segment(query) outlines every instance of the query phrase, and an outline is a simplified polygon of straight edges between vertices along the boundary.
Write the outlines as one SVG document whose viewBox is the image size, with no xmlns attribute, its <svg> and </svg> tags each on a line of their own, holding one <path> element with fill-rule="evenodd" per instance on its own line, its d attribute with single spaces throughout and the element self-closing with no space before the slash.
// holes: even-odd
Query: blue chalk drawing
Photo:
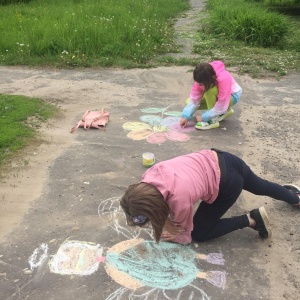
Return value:
<svg viewBox="0 0 300 300">
<path fill-rule="evenodd" d="M 106 257 L 106 264 L 113 266 L 119 270 L 128 274 L 132 277 L 140 282 L 144 286 L 163 289 L 179 289 L 191 283 L 196 278 L 199 271 L 193 262 L 195 258 L 195 252 L 190 248 L 177 245 L 163 242 L 159 244 L 151 241 L 145 241 L 145 242 L 129 249 L 121 253 L 108 253 Z"/>
<path fill-rule="evenodd" d="M 213 264 L 224 265 L 224 260 L 221 253 L 212 253 L 208 255 L 199 254 L 186 245 L 172 244 L 165 242 L 158 243 L 151 241 L 145 241 L 142 239 L 134 239 L 121 242 L 110 248 L 107 252 L 105 263 L 107 272 L 114 280 L 130 289 L 136 289 L 144 286 L 166 290 L 173 290 L 179 289 L 188 285 L 197 277 L 206 280 L 217 287 L 224 288 L 226 283 L 226 277 L 225 272 L 219 271 L 213 271 L 201 272 L 195 264 L 195 259 L 202 259 Z M 126 277 L 126 281 L 122 278 Z"/>
</svg>

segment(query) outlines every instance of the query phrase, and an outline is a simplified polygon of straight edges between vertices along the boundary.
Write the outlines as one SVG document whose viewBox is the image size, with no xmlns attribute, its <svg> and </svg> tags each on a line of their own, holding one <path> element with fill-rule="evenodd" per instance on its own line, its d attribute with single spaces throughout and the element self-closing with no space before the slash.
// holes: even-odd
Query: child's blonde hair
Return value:
<svg viewBox="0 0 300 300">
<path fill-rule="evenodd" d="M 127 222 L 129 226 L 138 226 L 142 227 L 150 222 L 154 231 L 154 235 L 156 242 L 159 242 L 165 224 L 167 219 L 170 212 L 170 208 L 157 188 L 149 184 L 145 183 L 137 183 L 129 186 L 120 201 L 120 205 L 126 214 Z M 145 222 L 138 224 L 133 221 L 133 217 L 140 216 L 146 216 Z"/>
</svg>

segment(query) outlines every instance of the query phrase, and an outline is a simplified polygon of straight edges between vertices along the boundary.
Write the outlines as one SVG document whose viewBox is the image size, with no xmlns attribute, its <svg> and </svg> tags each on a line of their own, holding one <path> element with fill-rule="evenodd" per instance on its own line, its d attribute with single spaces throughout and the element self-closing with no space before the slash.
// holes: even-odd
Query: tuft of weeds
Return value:
<svg viewBox="0 0 300 300">
<path fill-rule="evenodd" d="M 240 40 L 249 45 L 263 47 L 274 47 L 284 42 L 284 38 L 290 29 L 290 24 L 286 17 L 276 12 L 270 12 L 261 6 L 256 4 L 238 0 L 229 0 L 222 4 L 223 0 L 208 0 L 208 7 L 210 11 L 208 19 L 209 28 L 213 34 L 223 34 L 232 40 Z"/>
</svg>

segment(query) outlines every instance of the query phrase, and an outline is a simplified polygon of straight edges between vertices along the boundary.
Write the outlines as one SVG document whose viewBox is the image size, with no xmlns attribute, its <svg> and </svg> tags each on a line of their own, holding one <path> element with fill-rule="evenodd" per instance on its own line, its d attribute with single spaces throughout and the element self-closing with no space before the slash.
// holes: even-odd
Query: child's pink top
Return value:
<svg viewBox="0 0 300 300">
<path fill-rule="evenodd" d="M 145 172 L 141 181 L 155 186 L 161 193 L 171 209 L 171 219 L 185 229 L 183 233 L 178 235 L 176 239 L 178 243 L 185 244 L 191 242 L 191 232 L 193 229 L 193 206 L 200 200 L 211 203 L 218 197 L 220 178 L 220 171 L 217 159 L 213 150 L 204 150 L 190 154 L 181 156 L 165 161 L 158 163 Z"/>
<path fill-rule="evenodd" d="M 202 120 L 206 122 L 210 120 L 214 117 L 225 113 L 229 107 L 231 95 L 242 92 L 242 88 L 238 84 L 232 76 L 226 69 L 224 63 L 221 61 L 214 61 L 209 63 L 213 68 L 216 74 L 216 78 L 218 91 L 217 101 L 212 109 L 206 111 L 202 113 Z M 196 82 L 194 82 L 189 97 L 190 101 L 185 107 L 182 113 L 182 117 L 190 120 L 195 112 L 198 108 L 200 104 L 204 94 L 204 88 Z"/>
</svg>

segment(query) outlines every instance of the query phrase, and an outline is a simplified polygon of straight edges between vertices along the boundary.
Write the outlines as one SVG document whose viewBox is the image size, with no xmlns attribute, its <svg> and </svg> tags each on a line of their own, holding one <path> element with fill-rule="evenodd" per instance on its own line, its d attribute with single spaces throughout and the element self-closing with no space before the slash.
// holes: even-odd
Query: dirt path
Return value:
<svg viewBox="0 0 300 300">
<path fill-rule="evenodd" d="M 82 181 L 93 181 L 96 175 L 100 184 L 91 191 L 91 195 L 100 191 L 102 198 L 119 195 L 130 179 L 132 171 L 138 176 L 144 170 L 140 165 L 140 153 L 149 149 L 156 153 L 158 160 L 204 148 L 216 147 L 240 155 L 257 174 L 267 179 L 282 183 L 293 182 L 300 185 L 299 131 L 300 103 L 299 74 L 290 75 L 279 81 L 257 80 L 235 74 L 237 80 L 243 88 L 243 96 L 232 117 L 222 123 L 221 128 L 204 132 L 193 132 L 188 143 L 167 143 L 157 146 L 151 146 L 144 141 L 133 142 L 126 138 L 120 125 L 134 117 L 138 120 L 139 108 L 164 105 L 174 105 L 181 110 L 192 83 L 192 76 L 188 67 L 159 68 L 147 70 L 61 70 L 0 67 L 0 92 L 6 94 L 23 95 L 42 98 L 61 107 L 65 116 L 57 122 L 50 122 L 41 131 L 45 143 L 35 149 L 31 149 L 24 158 L 12 165 L 11 171 L 0 183 L 1 198 L 0 225 L 0 238 L 1 244 L 0 263 L 7 262 L 6 249 L 22 240 L 25 253 L 23 257 L 15 249 L 14 256 L 20 258 L 18 263 L 25 268 L 26 259 L 38 243 L 44 240 L 63 240 L 64 226 L 70 226 L 69 236 L 78 235 L 77 231 L 88 223 L 97 226 L 98 220 L 94 220 L 92 211 L 80 221 L 73 218 L 71 205 L 62 210 L 56 236 L 40 232 L 56 223 L 53 215 L 50 223 L 45 222 L 52 212 L 46 208 L 59 198 L 69 194 L 68 200 L 75 199 L 80 193 L 70 183 L 78 177 L 86 167 L 90 171 Z M 230 214 L 242 213 L 263 204 L 269 212 L 274 233 L 271 241 L 263 243 L 253 237 L 252 231 L 239 232 L 204 247 L 219 247 L 228 257 L 228 288 L 221 293 L 211 291 L 212 299 L 266 299 L 279 299 L 298 300 L 300 285 L 299 273 L 300 259 L 300 241 L 299 212 L 286 204 L 269 199 L 255 196 L 245 192 Z M 81 131 L 70 135 L 69 130 L 86 110 L 105 108 L 111 112 L 111 118 L 107 131 L 109 135 L 89 135 Z M 4 299 L 38 299 L 51 283 L 24 293 L 14 294 L 18 278 L 0 270 L 1 291 L 5 286 L 5 295 L 15 295 Z M 91 158 L 100 164 L 110 162 L 110 157 L 115 157 L 114 162 L 118 167 L 115 172 L 107 170 L 99 175 L 91 164 Z M 89 229 L 82 238 L 90 240 L 96 239 L 94 229 Z M 75 294 L 65 294 L 53 299 L 71 299 Z M 104 186 L 102 182 L 109 184 L 116 182 L 112 189 Z M 90 205 L 100 199 L 92 195 Z M 101 151 L 96 155 L 93 151 L 99 146 Z M 60 178 L 61 185 L 57 185 L 55 178 Z M 24 167 L 25 160 L 30 163 Z M 24 235 L 28 238 L 24 243 Z"/>
</svg>

